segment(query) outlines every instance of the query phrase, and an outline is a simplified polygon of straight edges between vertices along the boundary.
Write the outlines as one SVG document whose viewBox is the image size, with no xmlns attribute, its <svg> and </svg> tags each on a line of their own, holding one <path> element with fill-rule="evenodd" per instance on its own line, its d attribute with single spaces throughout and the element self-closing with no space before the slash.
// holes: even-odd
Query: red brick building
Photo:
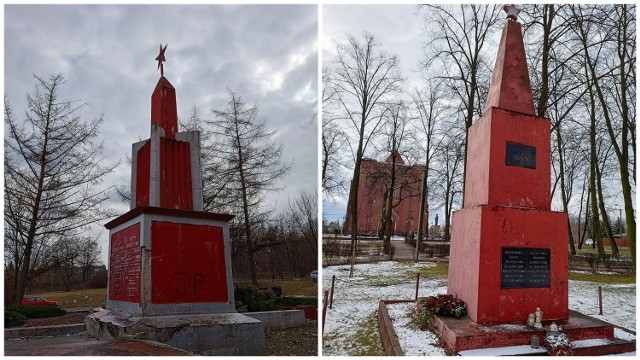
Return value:
<svg viewBox="0 0 640 360">
<path fill-rule="evenodd" d="M 358 223 L 357 230 L 359 234 L 382 234 L 384 227 L 384 212 L 388 203 L 388 196 L 391 180 L 391 174 L 393 163 L 393 158 L 391 154 L 384 162 L 379 162 L 373 159 L 363 159 L 361 165 L 360 181 L 358 192 Z M 421 185 L 424 166 L 412 165 L 405 164 L 400 154 L 396 152 L 395 157 L 396 184 L 393 197 L 392 223 L 394 235 L 402 235 L 412 230 L 417 233 L 419 214 Z M 344 230 L 351 233 L 351 222 L 350 205 L 348 205 Z M 425 217 L 423 229 L 427 231 L 427 221 Z"/>
</svg>

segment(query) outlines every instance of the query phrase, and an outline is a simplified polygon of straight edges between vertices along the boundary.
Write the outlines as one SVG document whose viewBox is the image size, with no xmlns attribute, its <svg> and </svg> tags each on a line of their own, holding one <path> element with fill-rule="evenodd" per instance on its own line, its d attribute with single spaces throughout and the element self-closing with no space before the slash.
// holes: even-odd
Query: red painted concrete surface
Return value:
<svg viewBox="0 0 640 360">
<path fill-rule="evenodd" d="M 469 150 L 467 154 L 467 171 L 465 179 L 465 189 L 464 204 L 465 208 L 477 205 L 498 205 L 541 209 L 550 210 L 550 123 L 548 119 L 513 112 L 497 108 L 492 108 L 469 129 Z M 531 146 L 536 148 L 536 169 L 514 166 L 505 165 L 507 142 Z"/>
<path fill-rule="evenodd" d="M 453 227 L 448 283 L 448 292 L 456 295 L 467 303 L 469 316 L 474 321 L 485 324 L 525 321 L 528 315 L 540 307 L 544 313 L 544 319 L 565 319 L 568 315 L 568 260 L 566 214 L 532 209 L 523 209 L 484 205 L 460 210 L 454 213 L 454 224 L 460 224 Z M 501 289 L 501 265 L 502 247 L 541 248 L 550 249 L 550 288 L 527 288 Z"/>
<path fill-rule="evenodd" d="M 113 301 L 121 301 L 139 303 L 141 299 L 141 264 L 140 233 L 140 224 L 138 223 L 127 228 L 112 234 L 110 242 L 109 281 L 109 299 Z"/>
<path fill-rule="evenodd" d="M 151 141 L 147 140 L 145 144 L 138 150 L 137 154 L 136 169 L 136 207 L 143 206 L 149 206 L 150 202 L 149 196 L 150 192 L 150 153 Z"/>
<path fill-rule="evenodd" d="M 515 21 L 506 21 L 500 44 L 484 114 L 469 130 L 465 181 L 464 208 L 454 213 L 450 257 L 448 292 L 456 295 L 468 304 L 469 318 L 481 324 L 494 324 L 526 321 L 528 314 L 541 307 L 545 319 L 563 320 L 568 317 L 568 276 L 567 213 L 550 211 L 550 120 L 535 116 L 520 24 Z M 548 249 L 550 256 L 549 287 L 502 288 L 502 248 Z M 507 147 L 513 145 L 535 149 L 535 161 L 517 163 L 522 166 L 507 165 Z M 524 152 L 511 154 L 531 156 Z"/>
<path fill-rule="evenodd" d="M 514 324 L 510 324 L 490 326 L 483 326 L 472 321 L 467 318 L 461 319 L 436 316 L 433 324 L 439 331 L 447 347 L 457 352 L 467 350 L 523 345 L 531 344 L 531 336 L 536 335 L 542 340 L 545 334 L 544 330 L 531 329 L 524 326 L 525 321 Z M 611 339 L 614 335 L 613 325 L 597 319 L 572 311 L 568 319 L 564 321 L 556 321 L 557 325 L 562 327 L 563 332 L 573 341 L 591 339 Z M 545 327 L 549 326 L 551 321 L 542 321 Z"/>
<path fill-rule="evenodd" d="M 172 140 L 168 138 L 160 138 L 160 207 L 187 210 L 193 210 L 191 166 L 190 159 L 190 144 L 187 142 Z"/>
<path fill-rule="evenodd" d="M 521 29 L 521 25 L 515 21 L 506 21 L 501 37 L 500 43 L 492 76 L 491 85 L 485 106 L 485 112 L 492 107 L 497 107 L 531 115 L 535 114 L 531 89 Z"/>
<path fill-rule="evenodd" d="M 175 135 L 178 131 L 177 110 L 177 105 L 175 88 L 171 84 L 164 76 L 161 76 L 152 94 L 151 101 L 151 124 L 157 124 L 165 130 L 165 137 L 171 139 L 175 139 Z"/>
<path fill-rule="evenodd" d="M 318 318 L 318 308 L 317 306 L 307 305 L 298 305 L 293 309 L 298 310 L 302 310 L 304 313 L 305 318 L 311 320 L 317 320 Z"/>
<path fill-rule="evenodd" d="M 152 258 L 151 265 L 151 302 L 155 304 L 213 302 L 228 302 L 223 232 L 221 227 L 185 224 L 160 221 L 153 221 L 151 225 Z"/>
</svg>

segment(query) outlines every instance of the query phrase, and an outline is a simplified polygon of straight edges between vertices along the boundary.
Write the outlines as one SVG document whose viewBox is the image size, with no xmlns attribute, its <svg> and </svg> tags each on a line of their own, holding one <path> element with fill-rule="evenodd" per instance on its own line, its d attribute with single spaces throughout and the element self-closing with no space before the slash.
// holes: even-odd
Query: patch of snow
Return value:
<svg viewBox="0 0 640 360">
<path fill-rule="evenodd" d="M 569 272 L 575 273 L 589 275 L 616 275 L 620 274 L 619 272 L 599 270 L 595 273 L 591 272 L 593 271 L 577 270 L 572 270 Z"/>
<path fill-rule="evenodd" d="M 601 320 L 632 330 L 636 330 L 636 284 L 608 284 L 586 281 L 575 281 L 569 280 L 569 308 Z M 598 286 L 602 286 L 603 310 L 603 315 L 598 315 Z"/>
<path fill-rule="evenodd" d="M 571 344 L 573 344 L 574 348 L 583 348 L 588 347 L 601 346 L 608 345 L 612 343 L 612 341 L 608 339 L 588 339 L 586 340 L 582 340 L 572 341 Z"/>
<path fill-rule="evenodd" d="M 393 324 L 394 331 L 398 337 L 399 343 L 406 356 L 446 356 L 444 349 L 437 347 L 438 337 L 430 331 L 424 331 L 419 329 L 418 325 L 410 315 L 416 310 L 415 303 L 398 303 L 396 304 L 388 304 L 387 309 Z"/>
<path fill-rule="evenodd" d="M 636 336 L 634 334 L 630 333 L 618 328 L 614 328 L 614 337 L 624 340 L 630 341 L 636 339 Z"/>
<path fill-rule="evenodd" d="M 344 356 L 367 353 L 380 353 L 382 348 L 376 316 L 379 300 L 412 300 L 415 295 L 415 272 L 437 265 L 429 262 L 406 262 L 384 261 L 383 262 L 355 265 L 354 278 L 349 278 L 350 265 L 329 266 L 325 268 L 322 275 L 323 289 L 330 290 L 332 276 L 337 275 L 332 309 L 327 309 L 322 354 L 326 356 Z M 569 280 L 569 308 L 625 328 L 636 331 L 636 284 L 607 284 L 594 281 L 577 281 Z M 402 347 L 408 355 L 414 351 L 424 354 L 432 354 L 443 350 L 422 338 L 415 340 L 418 334 L 411 331 L 411 325 L 398 325 L 397 334 Z M 419 296 L 422 297 L 446 293 L 447 275 L 435 277 L 420 276 Z M 602 285 L 604 315 L 597 315 L 598 303 L 597 286 Z M 631 334 L 615 328 L 616 337 L 623 339 L 636 338 Z M 357 340 L 357 334 L 371 340 L 363 346 L 362 340 Z M 503 328 L 521 325 L 497 325 Z M 397 322 L 405 320 L 394 319 L 394 328 Z"/>
<path fill-rule="evenodd" d="M 539 348 L 535 349 L 528 345 L 521 345 L 519 346 L 513 346 L 493 348 L 478 349 L 472 350 L 460 351 L 458 354 L 461 356 L 505 356 L 514 355 L 537 354 L 546 354 L 546 349 L 541 346 Z"/>
<path fill-rule="evenodd" d="M 367 336 L 378 342 L 378 350 L 382 346 L 380 338 L 376 315 L 380 300 L 404 299 L 409 300 L 415 298 L 415 274 L 409 275 L 424 269 L 436 266 L 436 264 L 423 262 L 417 263 L 385 261 L 371 264 L 356 264 L 354 270 L 354 278 L 349 278 L 349 265 L 330 266 L 323 269 L 323 289 L 330 290 L 332 276 L 336 274 L 336 279 L 332 309 L 327 308 L 322 346 L 322 354 L 326 356 L 347 356 L 375 350 L 362 345 L 355 340 L 359 331 L 368 331 Z M 442 286 L 444 278 L 428 278 L 422 275 L 420 279 L 419 296 L 425 296 L 434 295 L 446 292 L 446 286 Z M 367 328 L 365 323 L 375 321 L 374 329 Z"/>
</svg>

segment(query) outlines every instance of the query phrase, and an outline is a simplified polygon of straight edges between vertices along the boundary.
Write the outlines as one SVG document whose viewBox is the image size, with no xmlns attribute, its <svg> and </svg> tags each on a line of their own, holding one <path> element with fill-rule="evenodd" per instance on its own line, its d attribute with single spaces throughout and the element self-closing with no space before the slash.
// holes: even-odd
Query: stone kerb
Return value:
<svg viewBox="0 0 640 360">
<path fill-rule="evenodd" d="M 391 319 L 388 313 L 387 304 L 406 303 L 413 303 L 413 300 L 380 300 L 378 312 L 378 320 L 380 335 L 382 339 L 385 350 L 387 356 L 405 356 L 404 352 L 401 347 Z"/>
</svg>

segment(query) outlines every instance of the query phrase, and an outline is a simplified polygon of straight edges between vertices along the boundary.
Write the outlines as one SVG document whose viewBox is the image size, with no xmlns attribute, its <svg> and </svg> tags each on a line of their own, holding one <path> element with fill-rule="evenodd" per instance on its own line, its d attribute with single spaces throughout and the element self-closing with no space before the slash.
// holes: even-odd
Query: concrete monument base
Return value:
<svg viewBox="0 0 640 360">
<path fill-rule="evenodd" d="M 174 315 L 134 315 L 111 310 L 102 310 L 85 317 L 86 333 L 101 340 L 126 339 L 151 340 L 167 344 L 173 347 L 204 355 L 224 356 L 261 355 L 266 355 L 265 346 L 264 328 L 262 322 L 238 313 L 202 314 Z"/>
<path fill-rule="evenodd" d="M 531 337 L 534 335 L 538 336 L 541 346 L 544 341 L 545 332 L 552 321 L 542 321 L 544 329 L 528 328 L 523 321 L 516 323 L 485 326 L 477 323 L 466 317 L 460 319 L 435 315 L 432 323 L 446 347 L 461 355 L 478 355 L 497 354 L 496 349 L 505 349 L 505 351 L 516 351 L 508 355 L 531 355 Z M 604 321 L 571 310 L 568 319 L 556 322 L 575 346 L 575 355 L 584 356 L 595 356 L 624 353 L 635 351 L 635 339 L 631 340 L 618 338 L 613 325 Z M 489 349 L 493 349 L 487 353 L 477 352 L 478 349 Z M 539 351 L 545 353 L 544 348 Z M 510 350 L 506 347 L 515 347 Z"/>
</svg>

